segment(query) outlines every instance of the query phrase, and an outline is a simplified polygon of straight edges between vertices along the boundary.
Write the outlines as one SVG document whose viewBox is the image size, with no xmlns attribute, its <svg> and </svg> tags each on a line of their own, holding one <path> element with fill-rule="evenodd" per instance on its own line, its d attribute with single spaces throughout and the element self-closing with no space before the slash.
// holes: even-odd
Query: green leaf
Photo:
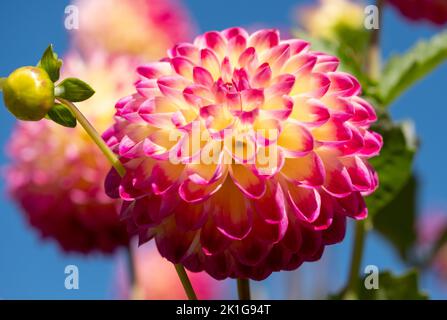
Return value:
<svg viewBox="0 0 447 320">
<path fill-rule="evenodd" d="M 56 96 L 63 98 L 72 102 L 80 102 L 89 99 L 95 92 L 88 84 L 79 79 L 75 78 L 67 78 L 62 81 L 56 88 Z"/>
<path fill-rule="evenodd" d="M 398 125 L 390 123 L 385 119 L 378 122 L 382 125 L 373 129 L 380 133 L 384 140 L 384 144 L 379 156 L 371 159 L 370 162 L 376 170 L 379 176 L 379 180 L 380 186 L 374 193 L 366 198 L 366 201 L 369 212 L 369 217 L 371 218 L 391 202 L 406 184 L 411 175 L 413 158 L 416 151 L 416 145 L 415 138 L 409 133 L 411 125 L 408 121 Z"/>
<path fill-rule="evenodd" d="M 62 60 L 58 58 L 57 54 L 53 51 L 53 47 L 54 46 L 50 45 L 49 46 L 45 51 L 40 61 L 39 60 L 38 66 L 42 68 L 47 72 L 50 77 L 50 79 L 54 82 L 58 81 L 60 76 L 60 69 L 62 65 Z"/>
<path fill-rule="evenodd" d="M 415 221 L 417 209 L 417 192 L 418 182 L 414 174 L 393 200 L 381 210 L 379 211 L 372 217 L 374 229 L 377 231 L 391 243 L 398 252 L 400 256 L 403 260 L 408 262 L 412 258 L 410 255 L 410 251 L 413 247 L 416 241 L 417 237 L 415 226 Z"/>
<path fill-rule="evenodd" d="M 426 41 L 422 41 L 403 55 L 396 55 L 390 59 L 383 72 L 382 78 L 379 83 L 378 90 L 378 94 L 382 102 L 386 107 L 390 104 L 409 87 L 428 74 L 447 59 L 447 30 Z"/>
<path fill-rule="evenodd" d="M 416 270 L 412 270 L 398 277 L 389 271 L 381 272 L 378 277 L 378 289 L 367 289 L 365 284 L 370 282 L 367 278 L 371 276 L 367 274 L 364 278 L 359 278 L 355 291 L 350 294 L 348 298 L 352 299 L 367 300 L 424 300 L 428 299 L 428 295 L 420 290 L 419 285 L 419 275 Z M 339 300 L 346 297 L 342 294 L 338 294 L 330 297 L 330 299 Z"/>
<path fill-rule="evenodd" d="M 76 127 L 77 122 L 75 117 L 71 111 L 65 105 L 61 104 L 55 104 L 50 110 L 47 114 L 47 116 L 46 117 L 59 124 L 63 126 L 72 128 Z"/>
</svg>

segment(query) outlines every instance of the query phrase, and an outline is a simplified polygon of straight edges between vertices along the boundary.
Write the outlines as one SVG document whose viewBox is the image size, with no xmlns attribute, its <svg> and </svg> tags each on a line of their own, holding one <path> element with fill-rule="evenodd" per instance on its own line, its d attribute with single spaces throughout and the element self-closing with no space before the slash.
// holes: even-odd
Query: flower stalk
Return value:
<svg viewBox="0 0 447 320">
<path fill-rule="evenodd" d="M 353 247 L 350 269 L 348 278 L 348 282 L 345 288 L 343 296 L 344 299 L 350 299 L 355 298 L 355 292 L 362 261 L 366 235 L 367 233 L 367 221 L 358 221 L 355 228 Z M 381 67 L 380 44 L 380 34 L 382 10 L 384 4 L 384 0 L 377 0 L 376 5 L 379 12 L 379 29 L 373 29 L 367 54 L 366 72 L 373 79 L 377 79 L 380 75 Z"/>
<path fill-rule="evenodd" d="M 238 280 L 237 278 L 237 284 L 239 300 L 251 300 L 250 287 L 249 280 L 247 279 L 243 279 L 239 278 Z"/>
<path fill-rule="evenodd" d="M 94 142 L 103 153 L 121 177 L 125 175 L 126 170 L 118 158 L 110 149 L 104 141 L 96 130 L 87 119 L 72 102 L 67 100 L 60 97 L 55 98 L 63 104 L 68 107 L 73 114 L 84 129 Z"/>
<path fill-rule="evenodd" d="M 175 268 L 184 288 L 185 292 L 186 293 L 189 300 L 198 300 L 195 292 L 190 281 L 186 272 L 185 269 L 182 264 L 175 264 Z"/>
</svg>

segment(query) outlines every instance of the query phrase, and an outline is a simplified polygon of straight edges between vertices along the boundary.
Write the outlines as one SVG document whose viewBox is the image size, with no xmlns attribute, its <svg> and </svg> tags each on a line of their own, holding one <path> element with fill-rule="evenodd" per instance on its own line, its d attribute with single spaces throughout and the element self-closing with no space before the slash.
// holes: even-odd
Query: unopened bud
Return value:
<svg viewBox="0 0 447 320">
<path fill-rule="evenodd" d="M 28 121 L 37 121 L 42 119 L 54 105 L 54 84 L 45 70 L 38 67 L 26 66 L 18 69 L 11 73 L 7 79 L 3 82 L 3 90 L 4 102 L 9 111 L 18 119 Z"/>
</svg>

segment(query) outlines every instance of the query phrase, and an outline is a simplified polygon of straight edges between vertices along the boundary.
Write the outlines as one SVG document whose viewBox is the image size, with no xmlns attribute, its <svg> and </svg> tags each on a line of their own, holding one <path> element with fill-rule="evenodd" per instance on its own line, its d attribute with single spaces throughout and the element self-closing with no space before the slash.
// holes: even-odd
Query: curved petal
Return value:
<svg viewBox="0 0 447 320">
<path fill-rule="evenodd" d="M 211 50 L 207 48 L 205 48 L 200 51 L 201 65 L 203 68 L 209 71 L 213 79 L 218 79 L 220 75 L 220 64 L 218 58 L 215 53 Z"/>
<path fill-rule="evenodd" d="M 279 41 L 279 31 L 274 29 L 266 30 L 268 29 L 262 29 L 250 35 L 248 42 L 248 47 L 253 47 L 257 50 L 256 51 L 260 52 L 278 45 Z"/>
<path fill-rule="evenodd" d="M 278 145 L 283 148 L 286 157 L 295 157 L 302 156 L 308 153 L 313 150 L 314 144 L 313 137 L 311 133 L 303 126 L 295 122 L 289 122 L 284 125 L 280 134 L 277 141 Z"/>
<path fill-rule="evenodd" d="M 202 67 L 194 67 L 193 70 L 193 77 L 194 81 L 197 85 L 201 85 L 209 88 L 213 85 L 214 81 L 212 74 L 206 69 Z"/>
<path fill-rule="evenodd" d="M 337 154 L 335 154 L 333 150 L 321 149 L 318 152 L 324 164 L 326 178 L 325 179 L 324 188 L 327 192 L 335 197 L 344 197 L 350 194 L 354 189 L 348 170 L 345 168 L 338 158 Z"/>
<path fill-rule="evenodd" d="M 323 231 L 323 241 L 326 245 L 330 245 L 341 242 L 344 238 L 346 233 L 346 219 L 343 215 L 335 214 L 332 221 L 331 226 L 327 229 Z"/>
<path fill-rule="evenodd" d="M 338 205 L 342 208 L 342 212 L 347 216 L 352 218 L 356 220 L 362 220 L 366 218 L 368 214 L 368 210 L 365 203 L 364 199 L 360 192 L 352 192 L 349 196 L 342 198 L 337 199 Z"/>
<path fill-rule="evenodd" d="M 354 77 L 347 73 L 341 72 L 333 72 L 328 74 L 330 81 L 330 87 L 329 91 L 333 94 L 337 94 L 337 95 L 346 97 L 359 95 L 361 92 L 361 87 L 358 81 Z"/>
<path fill-rule="evenodd" d="M 155 194 L 160 195 L 165 193 L 176 184 L 179 182 L 179 179 L 182 174 L 184 170 L 185 166 L 180 164 L 173 164 L 168 161 L 159 161 L 154 165 L 151 176 L 151 183 L 152 189 Z"/>
<path fill-rule="evenodd" d="M 224 180 L 226 179 L 227 174 L 225 171 L 219 179 L 211 183 L 206 185 L 202 184 L 198 184 L 194 182 L 189 178 L 184 180 L 179 187 L 179 195 L 185 202 L 193 204 L 202 202 L 206 200 L 217 192 L 222 186 Z"/>
<path fill-rule="evenodd" d="M 171 63 L 173 68 L 177 74 L 190 80 L 194 79 L 193 78 L 193 73 L 194 63 L 188 59 L 184 57 L 178 56 L 180 57 L 175 57 L 171 59 Z"/>
<path fill-rule="evenodd" d="M 180 205 L 174 210 L 174 214 L 177 227 L 181 230 L 186 231 L 191 231 L 196 230 L 202 227 L 206 221 L 207 217 L 208 217 L 207 213 L 203 209 L 203 205 L 195 205 L 189 204 L 186 206 Z"/>
<path fill-rule="evenodd" d="M 312 133 L 315 139 L 315 140 L 328 144 L 339 144 L 347 141 L 352 138 L 352 132 L 348 125 L 343 121 L 336 118 L 331 118 L 330 120 L 321 126 L 312 129 Z"/>
<path fill-rule="evenodd" d="M 205 210 L 209 210 L 219 231 L 230 239 L 237 240 L 242 240 L 248 235 L 252 227 L 252 213 L 247 208 L 246 199 L 237 187 L 233 183 L 231 179 L 227 179 L 220 190 L 205 204 Z M 227 200 L 231 198 L 231 202 Z"/>
<path fill-rule="evenodd" d="M 300 95 L 300 94 L 315 98 L 320 98 L 324 96 L 328 91 L 331 83 L 329 77 L 325 73 L 313 72 L 307 74 L 302 72 L 296 77 L 294 86 L 290 94 L 291 96 Z"/>
<path fill-rule="evenodd" d="M 308 223 L 312 223 L 318 218 L 320 214 L 321 204 L 321 200 L 319 192 L 313 188 L 307 188 L 296 186 L 288 182 L 287 187 L 288 197 L 291 204 L 298 218 Z"/>
<path fill-rule="evenodd" d="M 252 199 L 258 199 L 263 196 L 266 190 L 266 184 L 264 180 L 256 175 L 253 170 L 245 165 L 238 164 L 234 164 L 230 166 L 230 175 L 232 178 L 235 185 L 248 197 Z"/>
<path fill-rule="evenodd" d="M 296 96 L 294 99 L 294 105 L 293 110 L 290 117 L 298 121 L 306 123 L 306 125 L 314 127 L 318 127 L 322 125 L 328 121 L 330 117 L 329 111 L 325 105 L 320 101 L 316 99 L 302 96 Z"/>
<path fill-rule="evenodd" d="M 314 67 L 317 62 L 317 56 L 314 54 L 297 54 L 288 59 L 281 70 L 281 72 L 285 73 L 296 74 L 300 73 L 304 74 L 308 74 L 312 71 Z"/>
<path fill-rule="evenodd" d="M 161 255 L 170 261 L 174 263 L 181 263 L 183 259 L 187 257 L 189 253 L 191 246 L 193 246 L 196 238 L 196 232 L 193 231 L 183 232 L 179 230 L 176 227 L 175 221 L 171 221 L 173 222 L 165 223 L 159 227 L 159 231 L 155 234 L 155 239 L 157 247 Z"/>
<path fill-rule="evenodd" d="M 218 231 L 213 219 L 210 217 L 203 227 L 201 228 L 200 239 L 200 243 L 203 251 L 205 255 L 215 255 L 225 250 L 230 244 L 231 240 Z"/>
<path fill-rule="evenodd" d="M 141 76 L 148 79 L 157 79 L 157 78 L 171 74 L 172 70 L 171 64 L 168 62 L 152 62 L 154 63 L 150 63 L 137 67 L 137 73 Z"/>
<path fill-rule="evenodd" d="M 325 172 L 322 160 L 320 158 L 316 152 L 311 152 L 306 155 L 301 157 L 291 158 L 286 158 L 281 173 L 289 180 L 295 183 L 302 184 L 310 186 L 318 186 L 323 185 L 325 178 Z"/>
<path fill-rule="evenodd" d="M 351 157 L 346 157 L 341 160 L 343 164 L 346 168 L 350 176 L 352 184 L 356 191 L 369 191 L 373 186 L 373 182 L 370 173 L 369 169 L 362 159 L 356 156 Z"/>
</svg>

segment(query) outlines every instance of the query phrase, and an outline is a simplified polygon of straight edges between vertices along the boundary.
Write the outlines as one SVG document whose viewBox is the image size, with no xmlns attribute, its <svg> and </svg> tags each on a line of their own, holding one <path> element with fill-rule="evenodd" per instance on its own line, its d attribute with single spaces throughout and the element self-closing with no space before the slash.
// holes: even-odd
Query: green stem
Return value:
<svg viewBox="0 0 447 320">
<path fill-rule="evenodd" d="M 94 142 L 99 148 L 103 153 L 121 177 L 125 175 L 126 170 L 118 158 L 110 149 L 104 141 L 96 130 L 86 118 L 73 103 L 65 99 L 59 97 L 56 99 L 69 108 L 75 116 L 77 120 L 81 125 Z"/>
<path fill-rule="evenodd" d="M 140 293 L 136 269 L 134 258 L 134 254 L 131 243 L 127 246 L 126 254 L 127 258 L 128 270 L 129 279 L 130 291 L 130 299 L 135 300 L 139 300 L 143 298 L 140 294 Z"/>
<path fill-rule="evenodd" d="M 249 279 L 239 279 L 241 278 L 237 279 L 237 284 L 239 300 L 251 300 L 250 289 Z"/>
<path fill-rule="evenodd" d="M 349 274 L 348 283 L 345 289 L 344 296 L 345 300 L 355 296 L 356 288 L 358 281 L 359 274 L 363 255 L 363 251 L 365 242 L 365 236 L 366 232 L 365 221 L 357 221 L 355 228 L 353 252 L 352 254 L 351 263 Z"/>
<path fill-rule="evenodd" d="M 182 283 L 184 289 L 186 293 L 189 300 L 197 300 L 197 297 L 195 292 L 184 268 L 183 265 L 179 264 L 175 264 L 175 268 L 180 279 Z"/>
<path fill-rule="evenodd" d="M 360 271 L 367 231 L 366 221 L 360 221 L 356 223 L 351 263 L 348 280 L 343 296 L 346 299 L 355 298 L 356 287 Z M 379 14 L 379 29 L 374 29 L 371 36 L 367 56 L 366 70 L 369 76 L 374 79 L 379 79 L 381 69 L 380 44 L 380 33 L 382 12 L 384 1 L 382 0 L 377 0 L 376 4 Z"/>
<path fill-rule="evenodd" d="M 379 29 L 373 29 L 370 40 L 366 60 L 366 70 L 368 74 L 372 79 L 377 80 L 380 75 L 381 65 L 380 42 L 380 29 L 382 25 L 382 11 L 384 4 L 384 0 L 377 0 L 376 5 L 378 9 L 379 15 L 378 20 L 379 18 Z"/>
</svg>

